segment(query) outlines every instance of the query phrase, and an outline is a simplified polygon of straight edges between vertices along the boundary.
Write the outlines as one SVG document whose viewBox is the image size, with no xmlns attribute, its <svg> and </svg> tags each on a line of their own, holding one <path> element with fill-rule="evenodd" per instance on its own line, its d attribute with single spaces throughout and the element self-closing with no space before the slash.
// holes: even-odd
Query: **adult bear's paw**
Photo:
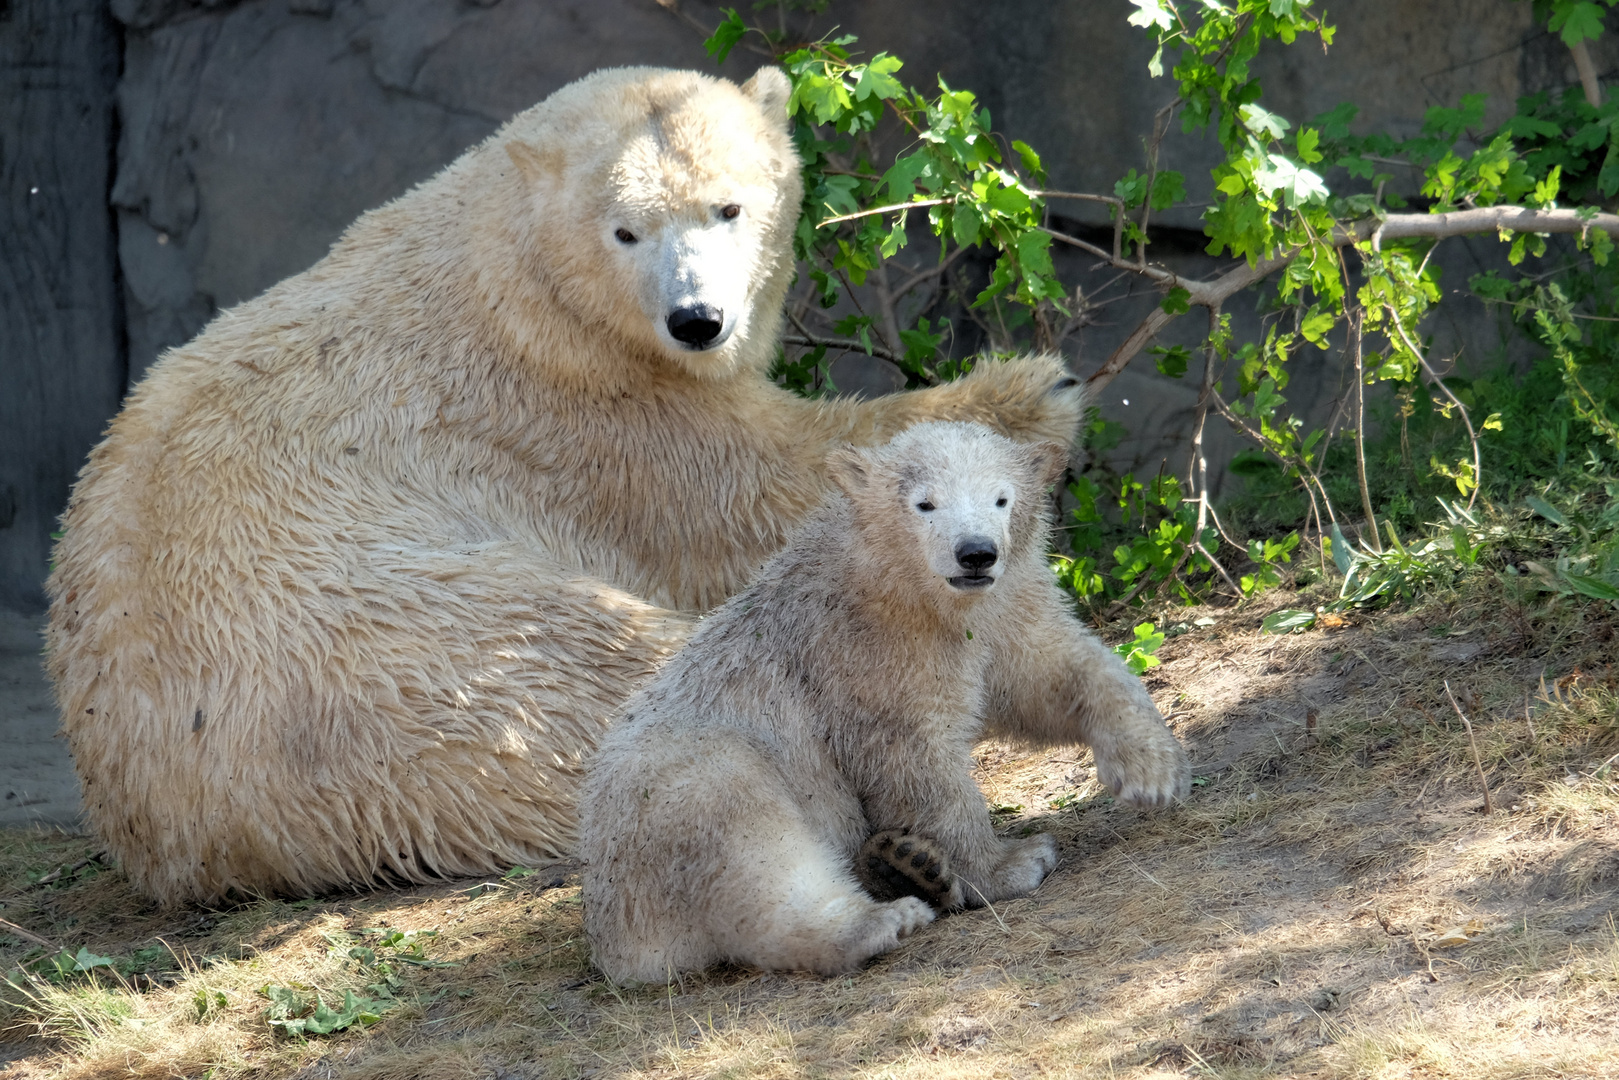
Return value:
<svg viewBox="0 0 1619 1080">
<path fill-rule="evenodd" d="M 1003 361 L 980 360 L 969 375 L 952 385 L 963 395 L 961 419 L 971 419 L 999 429 L 1009 436 L 1020 441 L 1056 441 L 1068 446 L 1076 439 L 1084 408 L 1084 388 L 1057 356 L 1037 355 Z"/>
<path fill-rule="evenodd" d="M 959 906 L 961 890 L 951 870 L 948 855 L 932 840 L 897 829 L 876 833 L 862 846 L 855 860 L 856 874 L 866 891 L 879 901 L 893 901 L 906 896 L 914 896 L 935 906 L 947 908 Z"/>
</svg>

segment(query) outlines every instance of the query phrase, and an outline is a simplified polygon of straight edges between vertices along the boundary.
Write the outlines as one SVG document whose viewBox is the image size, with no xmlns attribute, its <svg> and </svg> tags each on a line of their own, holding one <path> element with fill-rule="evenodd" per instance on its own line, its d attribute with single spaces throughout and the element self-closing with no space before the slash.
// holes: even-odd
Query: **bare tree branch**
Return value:
<svg viewBox="0 0 1619 1080">
<path fill-rule="evenodd" d="M 1619 215 L 1604 213 L 1583 215 L 1575 209 L 1538 209 L 1516 206 L 1496 206 L 1429 214 L 1392 214 L 1381 220 L 1382 239 L 1441 238 L 1503 230 L 1517 232 L 1583 234 L 1593 229 L 1619 235 Z M 1364 241 L 1379 227 L 1376 219 L 1366 219 L 1354 224 L 1352 232 L 1342 227 L 1334 232 L 1333 243 L 1339 245 Z"/>
<path fill-rule="evenodd" d="M 807 333 L 795 335 L 783 335 L 782 339 L 783 343 L 808 347 L 825 347 L 871 356 L 896 364 L 900 361 L 895 353 L 881 346 L 873 345 L 868 348 L 861 340 L 825 338 Z"/>
</svg>

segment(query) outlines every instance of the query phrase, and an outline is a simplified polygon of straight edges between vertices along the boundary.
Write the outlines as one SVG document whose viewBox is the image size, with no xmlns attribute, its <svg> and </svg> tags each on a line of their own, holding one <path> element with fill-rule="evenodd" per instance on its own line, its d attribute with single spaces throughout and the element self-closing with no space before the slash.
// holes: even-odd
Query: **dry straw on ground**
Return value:
<svg viewBox="0 0 1619 1080">
<path fill-rule="evenodd" d="M 1170 639 L 1150 680 L 1157 700 L 1194 751 L 1198 783 L 1184 808 L 1147 814 L 1115 805 L 1099 790 L 1086 754 L 981 747 L 979 778 L 1006 831 L 1050 830 L 1061 842 L 1062 865 L 1032 897 L 945 918 L 857 975 L 835 980 L 719 969 L 668 987 L 616 988 L 591 973 L 582 939 L 577 877 L 566 864 L 498 880 L 171 913 L 149 908 L 82 838 L 9 833 L 0 849 L 0 916 L 73 952 L 82 946 L 119 964 L 64 980 L 17 979 L 4 1008 L 0 1077 L 757 1077 L 1214 1076 L 1439 1077 L 1619 1076 L 1619 697 L 1615 697 L 1616 615 L 1597 606 L 1539 611 L 1497 594 L 1435 603 L 1414 614 L 1371 616 L 1289 637 L 1260 636 L 1257 611 L 1170 613 L 1188 631 Z M 395 1005 L 374 1024 L 304 1041 L 272 1033 L 261 988 L 286 985 L 336 1003 L 380 977 L 347 951 L 383 941 L 388 929 L 426 931 L 425 956 L 448 967 L 397 962 Z M 1447 678 L 1472 725 L 1497 812 L 1486 817 L 1472 748 L 1443 690 Z M 0 963 L 9 968 L 44 954 L 39 944 L 0 932 Z"/>
</svg>

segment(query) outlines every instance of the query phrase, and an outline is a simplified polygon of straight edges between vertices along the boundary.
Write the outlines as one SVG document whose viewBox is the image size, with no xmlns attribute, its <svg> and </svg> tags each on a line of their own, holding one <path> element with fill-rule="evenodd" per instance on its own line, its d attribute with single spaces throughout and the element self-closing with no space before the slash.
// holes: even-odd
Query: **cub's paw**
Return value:
<svg viewBox="0 0 1619 1080">
<path fill-rule="evenodd" d="M 1054 838 L 1047 834 L 1039 834 L 1025 839 L 1005 842 L 1003 849 L 1003 857 L 991 877 L 987 900 L 994 900 L 1020 896 L 1034 890 L 1055 867 L 1057 860 L 1057 848 Z"/>
<path fill-rule="evenodd" d="M 916 897 L 938 907 L 954 906 L 959 900 L 959 888 L 951 871 L 947 854 L 930 839 L 893 828 L 875 834 L 862 846 L 855 860 L 856 874 L 866 891 L 879 901 L 892 901 L 904 897 Z"/>
<path fill-rule="evenodd" d="M 1099 779 L 1121 801 L 1144 807 L 1164 806 L 1183 798 L 1189 792 L 1191 779 L 1189 760 L 1183 747 L 1163 722 L 1155 718 L 1152 724 L 1143 724 L 1136 738 L 1108 740 L 1106 745 L 1093 746 Z"/>
<path fill-rule="evenodd" d="M 906 896 L 893 901 L 888 908 L 896 923 L 896 937 L 903 939 L 915 931 L 935 921 L 937 914 L 929 904 L 915 896 Z"/>
<path fill-rule="evenodd" d="M 807 965 L 821 974 L 832 975 L 855 971 L 872 958 L 895 949 L 902 939 L 935 920 L 936 912 L 926 902 L 913 896 L 904 896 L 891 902 L 871 905 L 868 913 L 845 941 L 845 946 Z"/>
</svg>

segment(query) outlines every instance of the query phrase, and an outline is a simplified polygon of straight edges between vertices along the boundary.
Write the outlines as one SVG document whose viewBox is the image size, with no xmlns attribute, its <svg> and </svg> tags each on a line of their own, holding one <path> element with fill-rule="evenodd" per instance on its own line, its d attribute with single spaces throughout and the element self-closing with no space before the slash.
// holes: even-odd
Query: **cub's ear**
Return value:
<svg viewBox="0 0 1619 1080">
<path fill-rule="evenodd" d="M 791 84 L 780 68 L 773 66 L 763 66 L 741 86 L 743 93 L 756 103 L 765 115 L 785 122 L 787 104 L 791 94 Z"/>
<path fill-rule="evenodd" d="M 525 142 L 514 140 L 505 144 L 505 150 L 524 178 L 532 185 L 553 180 L 561 173 L 564 161 L 561 151 L 556 149 L 543 150 Z"/>
<path fill-rule="evenodd" d="M 1030 463 L 1038 479 L 1039 486 L 1043 489 L 1059 481 L 1062 477 L 1069 463 L 1069 448 L 1062 443 L 1051 441 L 1026 445 L 1026 449 Z"/>
<path fill-rule="evenodd" d="M 830 477 L 840 490 L 852 497 L 866 488 L 869 482 L 869 463 L 866 457 L 853 445 L 847 445 L 831 452 L 827 457 L 826 466 Z"/>
</svg>

